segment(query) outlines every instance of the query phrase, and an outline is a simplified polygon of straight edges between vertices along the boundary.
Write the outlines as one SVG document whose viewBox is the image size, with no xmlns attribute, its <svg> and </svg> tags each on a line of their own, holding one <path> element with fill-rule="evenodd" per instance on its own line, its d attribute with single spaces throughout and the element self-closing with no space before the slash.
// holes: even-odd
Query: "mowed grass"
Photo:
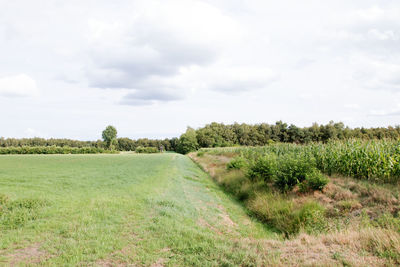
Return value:
<svg viewBox="0 0 400 267">
<path fill-rule="evenodd" d="M 149 266 L 213 266 L 258 265 L 273 260 L 274 256 L 267 253 L 258 253 L 261 245 L 257 240 L 277 238 L 277 235 L 263 225 L 250 218 L 244 208 L 227 195 L 196 165 L 188 157 L 171 153 L 152 155 L 121 154 L 117 155 L 20 155 L 0 156 L 0 194 L 8 197 L 7 202 L 3 203 L 0 224 L 0 265 L 99 266 L 128 265 Z"/>
</svg>

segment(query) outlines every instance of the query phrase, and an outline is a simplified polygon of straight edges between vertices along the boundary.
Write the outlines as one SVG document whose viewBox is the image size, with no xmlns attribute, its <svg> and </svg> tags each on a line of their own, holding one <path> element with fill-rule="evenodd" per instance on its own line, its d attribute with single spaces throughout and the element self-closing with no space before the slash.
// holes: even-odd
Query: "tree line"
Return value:
<svg viewBox="0 0 400 267">
<path fill-rule="evenodd" d="M 182 153 L 194 151 L 200 148 L 213 147 L 235 146 L 239 145 L 246 146 L 261 146 L 276 142 L 304 144 L 311 142 L 326 142 L 329 140 L 342 140 L 355 138 L 360 139 L 387 139 L 396 140 L 400 139 L 400 126 L 391 127 L 365 128 L 351 128 L 346 126 L 340 122 L 336 123 L 332 122 L 324 125 L 315 123 L 309 127 L 299 127 L 293 124 L 289 124 L 279 121 L 274 124 L 260 123 L 262 124 L 248 124 L 242 123 L 226 124 L 213 122 L 197 129 L 190 128 L 178 138 L 155 139 L 141 138 L 136 140 L 125 137 L 117 138 L 117 133 L 115 127 L 109 126 L 103 132 L 103 140 L 91 141 L 83 141 L 68 139 L 21 138 L 21 139 L 0 137 L 0 147 L 11 147 L 40 146 L 75 147 L 77 148 L 88 147 L 113 149 L 121 151 L 134 151 L 138 148 L 149 147 Z"/>
<path fill-rule="evenodd" d="M 387 139 L 396 140 L 400 139 L 400 126 L 395 126 L 371 128 L 351 128 L 346 126 L 341 122 L 336 123 L 332 121 L 324 125 L 315 123 L 309 127 L 299 127 L 293 124 L 289 124 L 279 121 L 274 124 L 263 123 L 254 125 L 242 123 L 243 124 L 236 123 L 227 125 L 214 122 L 196 130 L 192 128 L 188 127 L 186 133 L 182 134 L 178 141 L 177 148 L 177 152 L 184 153 L 196 150 L 199 148 L 233 146 L 239 145 L 244 146 L 261 146 L 276 142 L 303 144 L 313 142 L 321 142 L 325 143 L 329 140 L 333 140 L 362 139 L 366 140 L 375 139 Z"/>
<path fill-rule="evenodd" d="M 0 137 L 0 147 L 47 147 L 49 146 L 64 147 L 81 148 L 90 147 L 102 149 L 108 148 L 108 143 L 102 140 L 92 141 L 84 141 L 68 139 L 54 139 L 56 138 L 47 139 L 35 137 L 36 138 L 23 138 L 19 139 L 15 138 L 6 138 Z M 152 147 L 159 148 L 162 146 L 165 150 L 172 151 L 176 151 L 176 145 L 178 138 L 164 139 L 155 139 L 141 138 L 136 140 L 128 138 L 116 138 L 112 145 L 113 145 L 113 149 L 120 151 L 135 151 L 139 147 Z"/>
</svg>

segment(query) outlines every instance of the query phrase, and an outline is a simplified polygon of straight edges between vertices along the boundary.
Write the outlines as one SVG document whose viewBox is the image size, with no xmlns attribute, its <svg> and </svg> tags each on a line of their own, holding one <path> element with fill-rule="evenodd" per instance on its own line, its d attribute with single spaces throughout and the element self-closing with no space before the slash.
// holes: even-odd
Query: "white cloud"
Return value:
<svg viewBox="0 0 400 267">
<path fill-rule="evenodd" d="M 130 99 L 137 97 L 142 100 L 150 95 L 157 101 L 157 95 L 152 92 L 160 92 L 158 100 L 162 101 L 171 98 L 177 99 L 183 85 L 170 81 L 177 80 L 182 81 L 182 68 L 188 68 L 192 66 L 207 66 L 217 61 L 221 54 L 224 46 L 236 40 L 240 35 L 240 26 L 229 17 L 223 14 L 216 8 L 208 4 L 197 1 L 170 1 L 167 5 L 160 1 L 150 1 L 136 6 L 135 14 L 132 19 L 111 22 L 95 20 L 89 20 L 90 31 L 88 37 L 90 44 L 89 53 L 91 57 L 92 64 L 87 67 L 87 75 L 90 86 L 99 88 L 132 89 L 138 91 L 152 90 L 148 93 L 138 92 L 129 95 Z M 175 89 L 177 96 L 165 98 Z"/>
<path fill-rule="evenodd" d="M 26 137 L 30 138 L 37 137 L 47 138 L 47 136 L 36 130 L 32 128 L 27 128 L 25 131 L 25 133 Z"/>
<path fill-rule="evenodd" d="M 353 76 L 355 79 L 360 81 L 366 88 L 375 89 L 383 89 L 396 91 L 400 91 L 400 62 L 393 62 L 370 58 L 364 55 L 359 55 L 352 58 L 350 62 L 354 66 L 355 72 Z"/>
<path fill-rule="evenodd" d="M 391 7 L 389 6 L 385 8 L 375 6 L 368 8 L 363 8 L 346 12 L 337 16 L 334 16 L 324 35 L 331 41 L 349 42 L 351 43 L 343 43 L 343 45 L 351 45 L 355 46 L 359 49 L 365 50 L 376 51 L 376 48 L 390 48 L 399 51 L 399 46 L 394 44 L 400 40 L 400 7 Z"/>
<path fill-rule="evenodd" d="M 25 74 L 16 75 L 0 77 L 0 95 L 7 97 L 23 97 L 34 96 L 38 94 L 38 89 L 36 83 L 36 81 L 29 76 Z"/>
<path fill-rule="evenodd" d="M 186 83 L 191 85 L 195 90 L 212 90 L 230 94 L 233 93 L 237 93 L 246 92 L 259 89 L 264 89 L 270 86 L 270 84 L 278 79 L 280 76 L 269 68 L 257 68 L 250 66 L 227 66 L 227 64 L 222 63 L 218 63 L 211 66 L 207 66 L 206 68 L 200 67 L 196 67 L 190 68 L 184 71 L 185 81 Z"/>
<path fill-rule="evenodd" d="M 345 104 L 344 107 L 350 109 L 355 110 L 359 110 L 361 108 L 359 104 L 355 103 L 347 103 L 349 104 Z"/>
</svg>

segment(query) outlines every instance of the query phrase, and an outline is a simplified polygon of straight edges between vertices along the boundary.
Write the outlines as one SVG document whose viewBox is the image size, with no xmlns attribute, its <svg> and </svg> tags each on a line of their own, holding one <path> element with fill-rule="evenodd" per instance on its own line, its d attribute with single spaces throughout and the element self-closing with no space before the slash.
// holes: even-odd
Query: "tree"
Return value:
<svg viewBox="0 0 400 267">
<path fill-rule="evenodd" d="M 113 149 L 111 148 L 116 144 L 117 140 L 116 138 L 117 136 L 117 132 L 116 128 L 110 125 L 106 127 L 106 128 L 102 133 L 102 137 L 105 143 L 106 143 L 106 147 L 109 149 Z"/>
<path fill-rule="evenodd" d="M 177 143 L 177 152 L 183 154 L 190 153 L 188 152 L 196 151 L 199 147 L 197 140 L 196 133 L 196 131 L 192 128 L 188 127 L 187 131 L 183 134 L 180 137 Z"/>
</svg>

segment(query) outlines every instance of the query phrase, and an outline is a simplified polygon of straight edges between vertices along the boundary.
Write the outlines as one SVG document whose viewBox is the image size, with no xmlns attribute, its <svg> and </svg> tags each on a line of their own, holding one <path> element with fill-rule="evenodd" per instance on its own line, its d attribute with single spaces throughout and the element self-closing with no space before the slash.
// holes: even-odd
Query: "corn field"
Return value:
<svg viewBox="0 0 400 267">
<path fill-rule="evenodd" d="M 352 177 L 359 179 L 372 180 L 382 182 L 396 182 L 400 180 L 400 141 L 375 140 L 369 141 L 355 139 L 344 141 L 331 141 L 327 143 L 314 143 L 305 145 L 287 144 L 279 143 L 261 147 L 237 147 L 213 149 L 204 149 L 203 151 L 214 154 L 235 153 L 239 154 L 247 159 L 254 159 L 266 154 L 275 154 L 279 156 L 292 153 L 299 157 L 306 157 L 313 161 L 316 167 L 323 172 L 329 175 L 340 175 Z"/>
</svg>

